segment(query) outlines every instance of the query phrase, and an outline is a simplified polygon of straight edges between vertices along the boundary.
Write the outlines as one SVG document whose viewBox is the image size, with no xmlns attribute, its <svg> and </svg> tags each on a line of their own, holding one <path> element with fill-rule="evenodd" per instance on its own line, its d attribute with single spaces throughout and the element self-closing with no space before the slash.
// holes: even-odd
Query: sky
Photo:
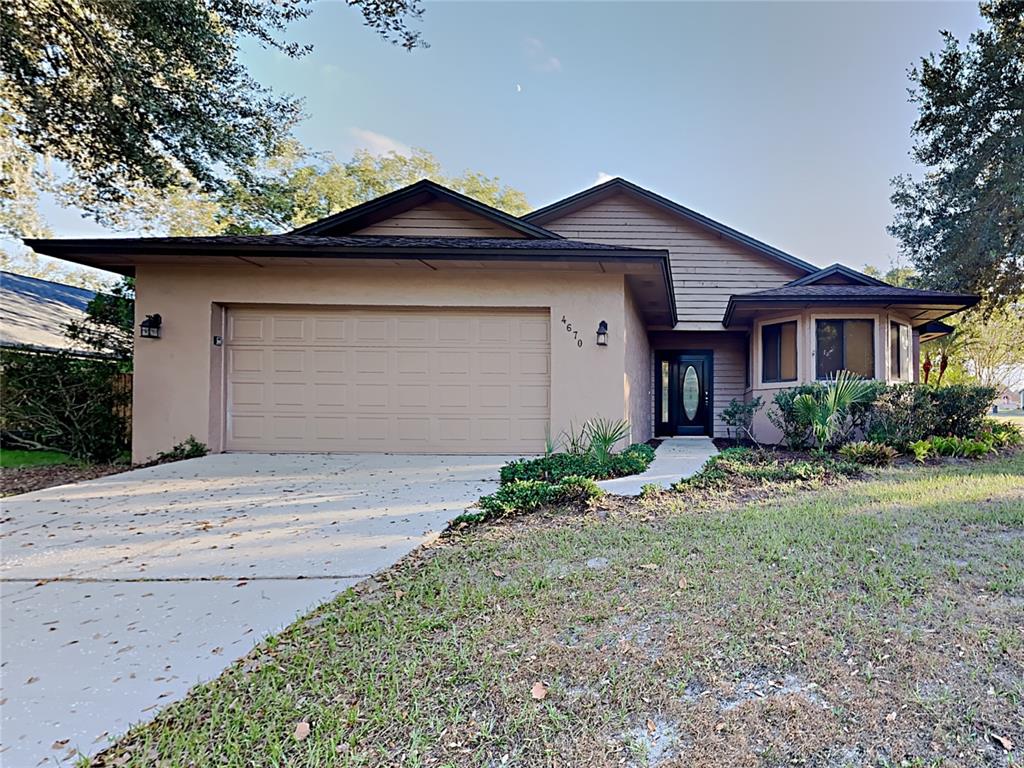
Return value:
<svg viewBox="0 0 1024 768">
<path fill-rule="evenodd" d="M 906 69 L 942 44 L 938 31 L 948 29 L 963 41 L 982 24 L 975 3 L 864 2 L 772 3 L 477 2 L 428 2 L 419 28 L 431 47 L 410 52 L 386 42 L 362 24 L 358 11 L 340 2 L 318 3 L 309 18 L 290 27 L 289 38 L 314 45 L 314 52 L 298 60 L 247 43 L 242 58 L 259 82 L 302 98 L 307 116 L 296 135 L 309 148 L 347 158 L 358 146 L 381 152 L 418 147 L 434 152 L 450 175 L 469 169 L 500 177 L 539 207 L 613 176 L 623 177 L 803 259 L 823 266 L 838 261 L 859 269 L 868 263 L 884 270 L 899 259 L 897 245 L 884 229 L 891 220 L 890 178 L 916 169 L 909 154 L 915 107 L 908 102 Z M 56 236 L 99 236 L 104 231 L 76 214 L 47 204 L 45 212 Z"/>
</svg>

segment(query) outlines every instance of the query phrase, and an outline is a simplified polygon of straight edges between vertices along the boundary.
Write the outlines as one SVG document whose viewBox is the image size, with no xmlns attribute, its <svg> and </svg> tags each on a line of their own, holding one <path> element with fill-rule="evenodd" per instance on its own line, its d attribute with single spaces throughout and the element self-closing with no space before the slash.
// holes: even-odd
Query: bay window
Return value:
<svg viewBox="0 0 1024 768">
<path fill-rule="evenodd" d="M 797 321 L 761 325 L 762 382 L 767 383 L 797 381 Z"/>
<path fill-rule="evenodd" d="M 816 320 L 816 378 L 825 379 L 841 370 L 847 370 L 866 378 L 874 378 L 875 373 L 874 328 L 874 321 L 867 319 L 842 319 L 838 320 Z"/>
</svg>

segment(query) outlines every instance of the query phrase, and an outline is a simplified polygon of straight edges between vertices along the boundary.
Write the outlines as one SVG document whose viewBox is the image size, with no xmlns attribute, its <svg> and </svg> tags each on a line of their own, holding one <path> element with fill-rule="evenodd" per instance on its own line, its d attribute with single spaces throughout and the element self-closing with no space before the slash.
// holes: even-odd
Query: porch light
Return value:
<svg viewBox="0 0 1024 768">
<path fill-rule="evenodd" d="M 162 321 L 160 313 L 159 314 L 147 315 L 145 319 L 140 323 L 140 336 L 144 338 L 152 338 L 156 339 L 160 338 L 160 332 Z"/>
<path fill-rule="evenodd" d="M 607 346 L 608 340 L 608 325 L 606 321 L 602 320 L 598 326 L 596 334 L 597 338 L 596 343 L 600 346 Z"/>
</svg>

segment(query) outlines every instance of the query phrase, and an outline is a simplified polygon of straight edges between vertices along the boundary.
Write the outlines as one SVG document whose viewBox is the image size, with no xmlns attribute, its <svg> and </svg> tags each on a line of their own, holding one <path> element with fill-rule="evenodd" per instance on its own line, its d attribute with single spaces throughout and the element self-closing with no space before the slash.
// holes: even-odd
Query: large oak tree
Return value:
<svg viewBox="0 0 1024 768">
<path fill-rule="evenodd" d="M 972 34 L 968 43 L 962 46 L 950 32 L 943 32 L 944 46 L 939 54 L 926 57 L 910 72 L 912 101 L 918 104 L 919 115 L 912 129 L 915 140 L 912 155 L 925 169 L 922 179 L 906 176 L 894 179 L 895 220 L 890 229 L 926 284 L 940 289 L 973 291 L 982 295 L 990 306 L 1019 301 L 1024 294 L 1024 3 L 1019 0 L 992 0 L 979 6 L 987 27 Z"/>
</svg>

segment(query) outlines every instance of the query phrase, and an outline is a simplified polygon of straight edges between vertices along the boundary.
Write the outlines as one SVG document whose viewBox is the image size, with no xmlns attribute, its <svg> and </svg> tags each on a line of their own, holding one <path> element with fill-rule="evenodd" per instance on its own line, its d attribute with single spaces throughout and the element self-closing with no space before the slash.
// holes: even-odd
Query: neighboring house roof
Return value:
<svg viewBox="0 0 1024 768">
<path fill-rule="evenodd" d="M 44 350 L 69 350 L 86 353 L 91 350 L 72 341 L 65 336 L 67 323 L 85 318 L 87 305 L 97 293 L 90 290 L 4 271 L 0 275 L 0 346 L 18 346 Z"/>
<path fill-rule="evenodd" d="M 863 285 L 888 285 L 886 282 L 838 263 L 834 264 L 789 282 L 788 286 L 812 285 L 827 280 L 831 281 L 844 280 L 848 283 Z"/>
<path fill-rule="evenodd" d="M 616 194 L 624 194 L 651 204 L 656 207 L 687 220 L 773 260 L 809 273 L 819 272 L 819 267 L 751 237 L 660 195 L 619 177 L 601 184 L 534 211 L 521 218 L 525 221 L 541 225 L 598 201 Z"/>
<path fill-rule="evenodd" d="M 975 295 L 916 289 L 902 288 L 882 283 L 875 285 L 828 284 L 796 285 L 792 283 L 781 287 L 731 296 L 722 323 L 726 326 L 730 325 L 738 308 L 745 306 L 762 308 L 771 306 L 786 307 L 837 304 L 845 305 L 856 304 L 890 305 L 930 307 L 926 314 L 922 313 L 920 317 L 922 324 L 937 320 L 978 303 L 981 298 Z"/>
<path fill-rule="evenodd" d="M 295 229 L 289 235 L 347 235 L 433 200 L 448 202 L 529 238 L 548 239 L 561 239 L 560 235 L 475 200 L 429 180 L 425 179 L 380 197 Z"/>
</svg>

